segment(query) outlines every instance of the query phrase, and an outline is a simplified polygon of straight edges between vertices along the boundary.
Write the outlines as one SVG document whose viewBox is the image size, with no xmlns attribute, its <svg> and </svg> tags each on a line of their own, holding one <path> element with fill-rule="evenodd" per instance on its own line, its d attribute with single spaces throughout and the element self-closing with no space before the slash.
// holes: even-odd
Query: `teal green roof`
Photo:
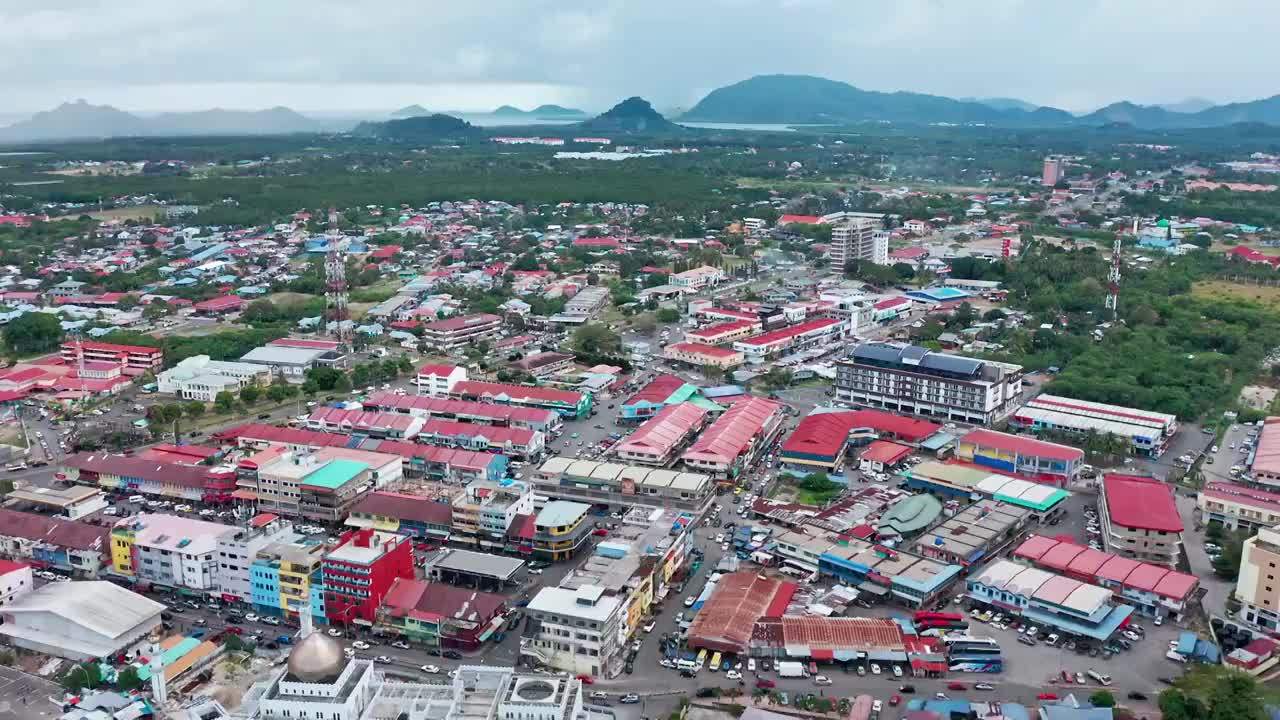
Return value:
<svg viewBox="0 0 1280 720">
<path fill-rule="evenodd" d="M 686 383 L 676 390 L 664 401 L 664 405 L 671 405 L 683 402 L 690 402 L 696 406 L 712 412 L 721 411 L 726 409 L 703 396 L 697 386 Z"/>
<path fill-rule="evenodd" d="M 320 487 L 332 490 L 336 489 L 355 478 L 370 467 L 364 463 L 346 459 L 338 459 L 330 462 L 304 477 L 301 484 Z"/>
<path fill-rule="evenodd" d="M 1038 503 L 1021 498 L 997 493 L 993 495 L 994 499 L 1011 504 L 1041 512 L 1045 511 L 1053 507 L 1068 497 L 1069 493 L 1061 489 L 1057 489 L 1052 492 L 1042 501 Z"/>
<path fill-rule="evenodd" d="M 879 519 L 879 528 L 880 533 L 894 532 L 905 537 L 922 531 L 934 522 L 939 516 L 943 509 L 942 503 L 932 495 L 927 494 L 911 495 L 899 501 L 886 511 Z"/>
</svg>

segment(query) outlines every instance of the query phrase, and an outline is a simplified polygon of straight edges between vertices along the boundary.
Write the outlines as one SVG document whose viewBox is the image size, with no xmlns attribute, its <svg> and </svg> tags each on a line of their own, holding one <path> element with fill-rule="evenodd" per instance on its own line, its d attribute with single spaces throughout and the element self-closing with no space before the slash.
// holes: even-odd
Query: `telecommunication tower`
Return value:
<svg viewBox="0 0 1280 720">
<path fill-rule="evenodd" d="M 1106 308 L 1114 314 L 1118 312 L 1118 301 L 1121 278 L 1122 233 L 1117 232 L 1114 239 L 1112 261 L 1108 276 L 1108 293 L 1104 303 Z M 1132 231 L 1137 235 L 1139 221 L 1135 218 Z"/>
<path fill-rule="evenodd" d="M 325 258 L 326 296 L 328 307 L 328 319 L 334 323 L 334 338 L 340 342 L 346 341 L 347 322 L 349 318 L 347 285 L 345 275 L 345 259 L 336 239 L 331 238 L 329 248 Z"/>
</svg>

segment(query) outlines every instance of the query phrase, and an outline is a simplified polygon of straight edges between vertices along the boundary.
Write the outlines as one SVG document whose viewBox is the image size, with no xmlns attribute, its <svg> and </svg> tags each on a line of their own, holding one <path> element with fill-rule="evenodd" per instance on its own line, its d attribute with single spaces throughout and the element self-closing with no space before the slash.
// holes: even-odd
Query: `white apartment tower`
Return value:
<svg viewBox="0 0 1280 720">
<path fill-rule="evenodd" d="M 850 262 L 858 260 L 868 261 L 881 265 L 888 265 L 888 235 L 880 230 L 880 223 L 868 218 L 848 218 L 833 227 L 829 254 L 833 268 L 843 269 Z"/>
</svg>

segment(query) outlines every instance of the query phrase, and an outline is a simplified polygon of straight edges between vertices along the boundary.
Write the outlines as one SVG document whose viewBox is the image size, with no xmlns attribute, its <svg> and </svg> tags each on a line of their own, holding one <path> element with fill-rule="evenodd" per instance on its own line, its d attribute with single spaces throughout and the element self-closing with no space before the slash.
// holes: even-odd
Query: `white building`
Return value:
<svg viewBox="0 0 1280 720">
<path fill-rule="evenodd" d="M 322 634 L 310 633 L 291 650 L 286 666 L 252 686 L 235 709 L 228 711 L 219 706 L 216 713 L 240 720 L 380 720 L 399 718 L 421 720 L 605 720 L 606 715 L 589 712 L 584 705 L 582 682 L 575 678 L 516 673 L 515 668 L 461 665 L 450 679 L 440 674 L 439 681 L 404 680 L 386 675 L 370 660 L 344 659 L 341 644 Z"/>
<path fill-rule="evenodd" d="M 18 598 L 32 591 L 34 587 L 32 570 L 29 564 L 8 560 L 0 559 L 0 606 L 8 605 Z"/>
<path fill-rule="evenodd" d="M 235 534 L 240 528 L 177 516 L 145 513 L 118 522 L 112 532 L 113 558 L 122 557 L 128 551 L 135 577 L 160 585 L 206 592 L 211 592 L 217 587 L 218 563 L 217 552 L 220 538 Z M 118 544 L 130 541 L 130 548 L 122 552 Z"/>
<path fill-rule="evenodd" d="M 834 388 L 836 400 L 845 405 L 870 407 L 986 425 L 1007 417 L 1015 408 L 1021 394 L 1023 373 L 1021 366 L 935 352 L 919 346 L 880 342 L 868 342 L 858 346 L 846 361 L 838 362 Z"/>
<path fill-rule="evenodd" d="M 705 265 L 676 274 L 671 277 L 671 284 L 692 292 L 696 292 L 705 288 L 716 285 L 724 281 L 726 276 L 723 271 L 718 268 Z"/>
<path fill-rule="evenodd" d="M 626 648 L 625 604 L 622 598 L 605 594 L 604 588 L 592 585 L 584 585 L 576 589 L 543 587 L 526 608 L 529 624 L 521 644 L 520 653 L 542 664 L 574 674 L 587 674 L 593 676 L 616 674 L 621 656 Z"/>
<path fill-rule="evenodd" d="M 219 392 L 226 391 L 236 393 L 241 388 L 251 384 L 269 382 L 271 375 L 270 368 L 260 364 L 211 360 L 206 354 L 185 358 L 174 367 L 157 375 L 158 392 L 174 395 L 183 399 L 212 402 Z"/>
<path fill-rule="evenodd" d="M 418 369 L 416 381 L 419 395 L 426 395 L 434 397 L 448 397 L 449 393 L 456 384 L 467 380 L 467 371 L 466 367 L 438 364 L 427 364 Z"/>
<path fill-rule="evenodd" d="M 881 265 L 888 265 L 888 234 L 880 229 L 881 223 L 871 219 L 854 217 L 844 220 L 833 227 L 831 243 L 828 252 L 833 268 L 842 269 L 849 263 L 860 260 L 872 262 Z"/>
<path fill-rule="evenodd" d="M 217 538 L 217 571 L 214 590 L 225 601 L 253 602 L 250 581 L 251 567 L 258 553 L 269 545 L 277 543 L 290 544 L 301 540 L 301 536 L 294 531 L 292 524 L 270 513 L 263 513 L 251 519 L 246 527 L 237 528 L 237 532 L 222 535 Z"/>
<path fill-rule="evenodd" d="M 9 644 L 37 652 L 78 661 L 109 656 L 125 650 L 144 639 L 160 626 L 164 605 L 106 581 L 74 581 L 47 584 L 17 599 L 0 609 L 0 635 L 7 637 Z"/>
</svg>

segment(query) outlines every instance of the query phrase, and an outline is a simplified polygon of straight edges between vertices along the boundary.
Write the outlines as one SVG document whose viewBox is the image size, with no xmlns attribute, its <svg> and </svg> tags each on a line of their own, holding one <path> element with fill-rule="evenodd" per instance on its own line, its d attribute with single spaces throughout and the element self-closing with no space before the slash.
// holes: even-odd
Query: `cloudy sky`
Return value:
<svg viewBox="0 0 1280 720">
<path fill-rule="evenodd" d="M 0 113 L 39 110 L 76 97 L 138 111 L 284 105 L 311 111 L 388 109 L 416 102 L 432 109 L 485 110 L 505 102 L 526 107 L 549 101 L 600 110 L 629 95 L 642 95 L 661 108 L 689 107 L 708 90 L 761 73 L 802 73 L 826 76 L 869 89 L 925 92 L 955 96 L 1010 96 L 1073 110 L 1088 110 L 1122 98 L 1150 104 L 1198 96 L 1220 101 L 1252 99 L 1280 93 L 1280 45 L 1248 37 L 1249 29 L 1280 28 L 1280 2 L 1259 0 L 654 0 L 0 0 Z"/>
</svg>

